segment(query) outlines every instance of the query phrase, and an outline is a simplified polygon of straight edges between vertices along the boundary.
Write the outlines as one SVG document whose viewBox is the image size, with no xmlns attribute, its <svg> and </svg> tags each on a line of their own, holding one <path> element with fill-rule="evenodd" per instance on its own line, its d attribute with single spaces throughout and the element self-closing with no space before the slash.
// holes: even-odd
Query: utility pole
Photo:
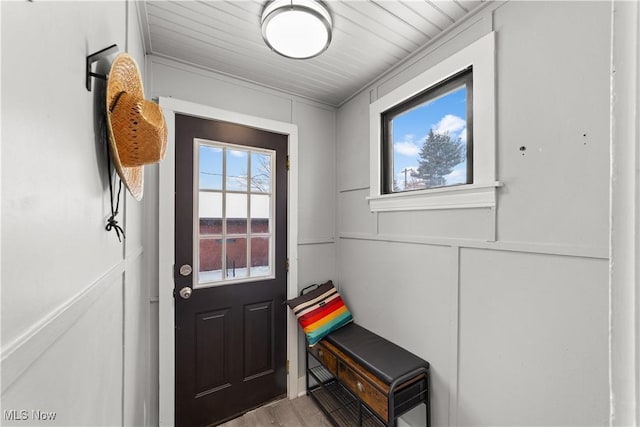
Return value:
<svg viewBox="0 0 640 427">
<path fill-rule="evenodd" d="M 408 188 L 407 187 L 407 173 L 411 172 L 413 170 L 409 168 L 406 168 L 402 170 L 401 173 L 404 173 L 404 189 Z"/>
</svg>

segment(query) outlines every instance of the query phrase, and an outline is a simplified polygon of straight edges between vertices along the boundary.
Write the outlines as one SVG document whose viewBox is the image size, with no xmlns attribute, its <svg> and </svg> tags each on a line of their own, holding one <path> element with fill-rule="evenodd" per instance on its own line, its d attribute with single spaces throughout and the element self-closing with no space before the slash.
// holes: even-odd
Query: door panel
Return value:
<svg viewBox="0 0 640 427">
<path fill-rule="evenodd" d="M 228 123 L 176 115 L 175 289 L 175 371 L 176 377 L 175 418 L 177 426 L 205 426 L 217 424 L 286 394 L 286 305 L 287 274 L 286 267 L 287 241 L 287 173 L 286 166 L 288 136 Z M 181 265 L 194 266 L 194 272 L 183 276 L 179 273 Z M 184 299 L 178 294 L 183 287 L 192 288 L 191 298 Z M 256 176 L 272 174 L 266 181 Z"/>
<path fill-rule="evenodd" d="M 229 355 L 230 349 L 229 344 L 230 332 L 230 313 L 228 309 L 196 315 L 195 354 L 195 369 L 199 374 L 196 378 L 196 395 L 200 397 L 230 386 Z"/>
<path fill-rule="evenodd" d="M 244 374 L 245 380 L 249 380 L 258 376 L 268 374 L 274 371 L 273 358 L 274 346 L 273 327 L 273 304 L 269 301 L 245 306 L 244 319 L 244 342 L 245 348 L 244 361 Z"/>
</svg>

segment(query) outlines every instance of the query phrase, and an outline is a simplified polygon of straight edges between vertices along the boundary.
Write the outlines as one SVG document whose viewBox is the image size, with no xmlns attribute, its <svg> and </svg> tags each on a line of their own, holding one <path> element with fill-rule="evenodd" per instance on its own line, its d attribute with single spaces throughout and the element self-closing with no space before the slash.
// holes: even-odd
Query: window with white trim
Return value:
<svg viewBox="0 0 640 427">
<path fill-rule="evenodd" d="M 495 157 L 495 114 L 494 33 L 490 33 L 372 103 L 370 109 L 370 192 L 369 203 L 371 211 L 388 211 L 496 207 Z M 421 124 L 413 129 L 407 123 Z M 439 158 L 444 150 L 447 159 Z"/>
<path fill-rule="evenodd" d="M 473 69 L 469 67 L 420 93 L 385 112 L 381 115 L 382 133 L 381 155 L 382 161 L 382 193 L 387 194 L 473 183 L 473 117 L 472 110 L 473 84 Z"/>
</svg>

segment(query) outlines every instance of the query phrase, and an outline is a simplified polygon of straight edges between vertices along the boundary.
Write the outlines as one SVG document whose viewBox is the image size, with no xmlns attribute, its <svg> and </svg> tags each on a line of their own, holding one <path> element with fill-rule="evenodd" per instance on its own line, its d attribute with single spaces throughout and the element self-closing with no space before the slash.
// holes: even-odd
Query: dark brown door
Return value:
<svg viewBox="0 0 640 427">
<path fill-rule="evenodd" d="M 220 423 L 286 394 L 286 310 L 285 301 L 287 284 L 287 136 L 230 123 L 176 115 L 175 274 L 175 393 L 176 426 L 206 426 Z"/>
</svg>

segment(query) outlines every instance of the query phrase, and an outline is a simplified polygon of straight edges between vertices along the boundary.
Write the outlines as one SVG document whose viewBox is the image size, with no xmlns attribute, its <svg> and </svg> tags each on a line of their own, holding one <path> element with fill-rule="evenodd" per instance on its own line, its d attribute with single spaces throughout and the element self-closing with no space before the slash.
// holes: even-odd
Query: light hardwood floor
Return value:
<svg viewBox="0 0 640 427">
<path fill-rule="evenodd" d="M 303 396 L 292 400 L 283 399 L 249 412 L 240 417 L 227 422 L 221 425 L 221 427 L 274 427 L 278 426 L 283 427 L 330 427 L 331 424 L 315 403 L 311 399 L 309 396 Z"/>
</svg>

